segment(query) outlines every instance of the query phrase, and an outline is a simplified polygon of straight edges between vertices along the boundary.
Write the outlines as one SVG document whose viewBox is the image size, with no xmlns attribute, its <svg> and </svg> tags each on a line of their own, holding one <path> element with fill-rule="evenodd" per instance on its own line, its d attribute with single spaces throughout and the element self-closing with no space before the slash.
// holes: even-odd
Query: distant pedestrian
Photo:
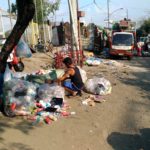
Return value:
<svg viewBox="0 0 150 150">
<path fill-rule="evenodd" d="M 142 55 L 142 47 L 139 41 L 137 44 L 137 56 L 141 57 Z"/>
</svg>

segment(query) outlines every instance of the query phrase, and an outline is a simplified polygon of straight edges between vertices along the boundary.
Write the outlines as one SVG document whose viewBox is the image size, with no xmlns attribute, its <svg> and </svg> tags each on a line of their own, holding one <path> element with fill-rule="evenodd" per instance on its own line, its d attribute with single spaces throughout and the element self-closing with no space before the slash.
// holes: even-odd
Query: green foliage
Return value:
<svg viewBox="0 0 150 150">
<path fill-rule="evenodd" d="M 15 13 L 16 15 L 17 11 L 17 7 L 16 4 L 12 3 L 11 6 L 11 13 Z"/>
<path fill-rule="evenodd" d="M 12 3 L 10 9 L 7 10 L 7 12 L 11 12 L 12 13 L 17 14 L 17 5 L 14 3 Z"/>
<path fill-rule="evenodd" d="M 116 31 L 120 31 L 120 28 L 119 23 L 115 23 L 114 25 L 113 23 L 112 30 Z"/>
<path fill-rule="evenodd" d="M 34 0 L 36 8 L 36 10 L 34 18 L 34 22 L 38 22 L 36 23 L 41 24 L 44 20 L 45 22 L 50 14 L 54 14 L 55 12 L 55 11 L 59 9 L 60 1 L 61 0 L 56 0 L 54 3 L 47 0 Z M 43 6 L 40 5 L 44 4 L 43 5 Z M 43 12 L 43 17 L 42 15 Z"/>
<path fill-rule="evenodd" d="M 148 36 L 146 35 L 150 34 L 150 18 L 146 20 L 144 20 L 144 21 L 140 28 L 136 31 L 138 31 L 138 35 L 141 36 Z"/>
</svg>

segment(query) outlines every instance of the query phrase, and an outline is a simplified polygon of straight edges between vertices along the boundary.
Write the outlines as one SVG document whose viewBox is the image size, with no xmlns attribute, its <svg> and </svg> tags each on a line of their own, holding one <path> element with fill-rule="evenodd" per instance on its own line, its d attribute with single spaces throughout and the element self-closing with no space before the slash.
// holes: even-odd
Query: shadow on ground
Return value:
<svg viewBox="0 0 150 150">
<path fill-rule="evenodd" d="M 26 145 L 19 143 L 12 143 L 8 144 L 0 143 L 4 146 L 0 149 L 3 150 L 33 150 L 33 149 Z"/>
<path fill-rule="evenodd" d="M 36 126 L 34 126 L 29 122 L 20 118 L 21 119 L 13 118 L 9 118 L 2 116 L 0 116 L 0 143 L 5 141 L 4 137 L 3 139 L 3 134 L 8 130 L 13 129 L 18 130 L 24 134 L 29 135 L 30 131 L 36 128 L 34 127 Z"/>
<path fill-rule="evenodd" d="M 34 129 L 35 128 L 31 123 L 26 120 L 20 119 L 22 118 L 18 119 L 14 118 L 15 119 L 10 118 L 12 119 L 5 117 L 4 116 L 2 120 L 1 118 L 0 125 L 0 134 L 2 134 L 4 132 L 9 128 L 9 129 L 13 128 L 12 129 L 20 130 L 20 131 L 25 134 L 29 134 L 30 130 Z"/>
<path fill-rule="evenodd" d="M 115 132 L 111 133 L 107 139 L 108 143 L 112 146 L 114 150 L 150 150 L 150 129 L 148 128 L 146 129 L 141 129 L 139 134 L 127 134 Z"/>
<path fill-rule="evenodd" d="M 139 71 L 132 72 L 132 76 L 135 78 L 130 78 L 130 75 L 129 77 L 120 79 L 124 84 L 134 86 L 138 88 L 139 88 L 140 92 L 142 93 L 142 92 L 146 94 L 147 95 L 142 97 L 146 98 L 150 99 L 150 93 L 149 95 L 150 89 L 150 58 L 145 58 L 145 57 L 143 58 L 136 58 L 129 63 L 130 66 L 135 67 L 137 67 L 141 70 Z M 143 70 L 145 71 L 140 71 Z"/>
</svg>

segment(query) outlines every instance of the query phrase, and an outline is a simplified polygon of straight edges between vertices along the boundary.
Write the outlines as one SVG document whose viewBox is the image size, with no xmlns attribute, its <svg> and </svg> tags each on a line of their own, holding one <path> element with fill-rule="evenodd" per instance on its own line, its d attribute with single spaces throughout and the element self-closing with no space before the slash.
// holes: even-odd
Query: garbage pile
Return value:
<svg viewBox="0 0 150 150">
<path fill-rule="evenodd" d="M 86 91 L 91 94 L 92 95 L 90 95 L 83 100 L 82 103 L 84 105 L 91 106 L 95 106 L 96 103 L 100 103 L 105 102 L 105 100 L 104 96 L 109 95 L 107 94 L 111 94 L 112 88 L 111 84 L 108 80 L 104 78 L 99 78 L 95 77 L 91 79 L 88 79 L 85 84 Z"/>
<path fill-rule="evenodd" d="M 70 108 L 64 98 L 65 94 L 64 88 L 60 86 L 56 83 L 51 81 L 56 79 L 60 77 L 64 74 L 64 70 L 40 70 L 34 73 L 30 74 L 12 74 L 8 67 L 7 67 L 4 75 L 3 98 L 5 105 L 4 111 L 6 115 L 10 117 L 19 116 L 27 116 L 27 119 L 31 121 L 33 125 L 43 122 L 49 124 L 61 117 L 64 117 L 77 114 L 74 112 L 70 112 Z M 82 101 L 82 104 L 85 105 L 95 106 L 95 103 L 99 103 L 104 102 L 103 96 L 110 94 L 112 89 L 111 84 L 107 79 L 103 78 L 96 78 L 88 79 L 85 71 L 81 68 L 79 68 L 83 82 L 85 83 L 85 87 L 88 92 L 92 94 L 87 97 L 86 100 Z"/>
<path fill-rule="evenodd" d="M 90 57 L 86 59 L 85 64 L 89 65 L 90 66 L 97 66 L 101 64 L 103 62 L 102 59 L 94 57 Z"/>
<path fill-rule="evenodd" d="M 102 64 L 113 67 L 118 67 L 116 68 L 120 67 L 118 68 L 124 67 L 126 66 L 122 63 L 114 60 L 108 60 L 99 58 L 95 56 L 86 55 L 88 56 L 86 56 L 85 65 L 92 66 L 98 66 Z"/>
<path fill-rule="evenodd" d="M 36 73 L 28 75 L 17 75 L 13 76 L 12 74 L 10 77 L 11 72 L 7 70 L 7 75 L 5 75 L 5 80 L 3 90 L 3 98 L 5 105 L 4 111 L 6 115 L 10 117 L 19 116 L 27 116 L 27 119 L 32 121 L 33 125 L 37 124 L 40 122 L 44 122 L 49 125 L 52 121 L 56 121 L 59 117 L 63 117 L 75 114 L 75 112 L 69 112 L 69 107 L 64 98 L 65 93 L 63 88 L 55 83 L 52 84 L 44 83 L 45 78 L 46 79 L 54 78 L 51 71 L 47 74 L 47 72 L 39 71 Z M 29 76 L 31 80 L 31 75 L 32 76 L 34 80 L 36 76 L 40 78 L 43 79 L 43 84 L 42 80 L 40 80 L 41 82 L 29 82 Z M 57 75 L 61 75 L 60 70 L 59 70 L 57 74 L 55 71 L 55 75 L 57 78 Z"/>
</svg>

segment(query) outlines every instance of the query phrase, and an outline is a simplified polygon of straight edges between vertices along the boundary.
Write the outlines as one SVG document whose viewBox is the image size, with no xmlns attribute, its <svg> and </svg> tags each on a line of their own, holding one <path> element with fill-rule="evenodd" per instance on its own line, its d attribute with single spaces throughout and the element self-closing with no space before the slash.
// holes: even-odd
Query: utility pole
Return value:
<svg viewBox="0 0 150 150">
<path fill-rule="evenodd" d="M 107 13 L 108 21 L 108 30 L 109 28 L 109 23 L 110 19 L 109 12 L 110 11 L 109 4 L 109 2 L 111 1 L 107 0 L 107 11 L 108 15 Z"/>
<path fill-rule="evenodd" d="M 9 11 L 9 15 L 11 28 L 12 30 L 13 26 L 11 15 L 11 9 L 10 0 L 8 0 Z"/>
<path fill-rule="evenodd" d="M 79 54 L 78 58 L 79 56 L 78 61 L 78 63 L 81 67 L 82 65 L 82 58 L 83 54 L 82 47 L 81 38 L 81 34 L 80 21 L 80 17 L 78 13 L 79 11 L 79 5 L 78 0 L 77 1 L 77 14 L 78 28 L 78 36 L 79 50 Z"/>
<path fill-rule="evenodd" d="M 46 37 L 45 28 L 44 19 L 43 6 L 43 2 L 44 1 L 40 0 L 41 11 L 42 17 L 42 24 L 43 28 L 44 40 L 44 46 L 46 43 Z"/>
<path fill-rule="evenodd" d="M 127 21 L 129 19 L 128 14 L 128 9 L 126 9 Z"/>
<path fill-rule="evenodd" d="M 2 16 L 2 10 L 0 8 L 0 33 L 2 33 L 3 37 L 5 36 L 4 32 L 4 28 Z"/>
</svg>

